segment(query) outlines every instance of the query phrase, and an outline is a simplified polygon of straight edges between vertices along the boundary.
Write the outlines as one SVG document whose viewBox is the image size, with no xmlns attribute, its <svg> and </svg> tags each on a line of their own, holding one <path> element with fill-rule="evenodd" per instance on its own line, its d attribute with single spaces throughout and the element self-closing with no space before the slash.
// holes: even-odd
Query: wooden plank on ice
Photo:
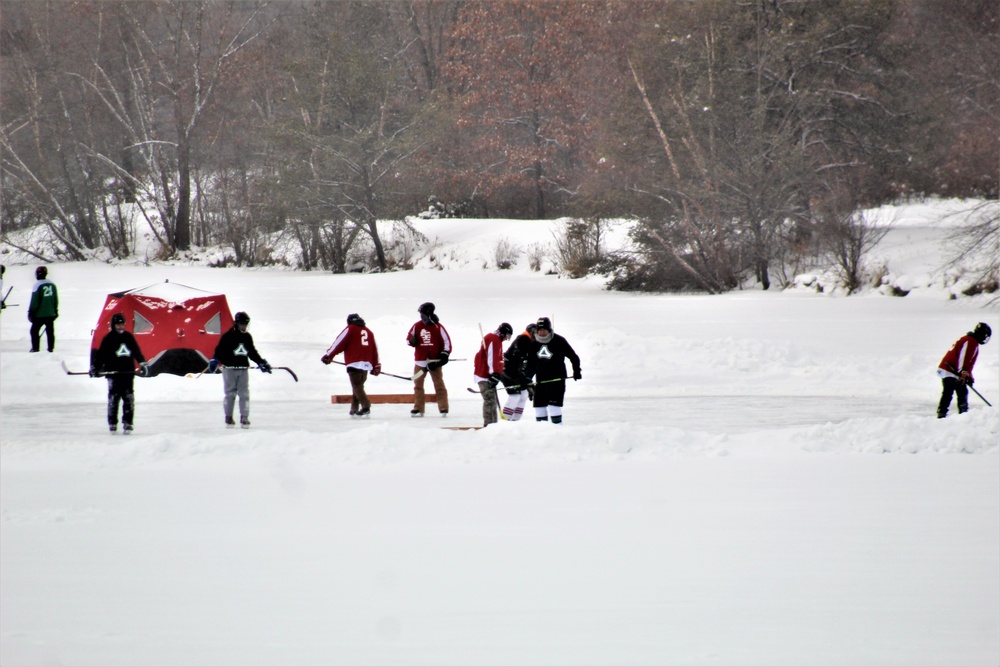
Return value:
<svg viewBox="0 0 1000 667">
<path fill-rule="evenodd" d="M 414 394 L 368 394 L 368 397 L 372 404 L 402 404 L 414 402 Z M 350 404 L 352 401 L 352 395 L 331 395 L 331 403 L 336 404 Z M 426 394 L 425 401 L 429 403 L 436 403 L 436 394 Z"/>
</svg>

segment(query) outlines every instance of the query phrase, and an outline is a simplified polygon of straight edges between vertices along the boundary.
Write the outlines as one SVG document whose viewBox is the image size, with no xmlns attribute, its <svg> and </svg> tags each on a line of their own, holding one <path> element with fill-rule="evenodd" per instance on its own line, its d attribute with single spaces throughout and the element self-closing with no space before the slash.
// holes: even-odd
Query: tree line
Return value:
<svg viewBox="0 0 1000 667">
<path fill-rule="evenodd" d="M 344 272 L 358 260 L 376 271 L 394 268 L 381 223 L 421 212 L 461 217 L 574 218 L 576 271 L 603 270 L 623 289 L 695 289 L 718 293 L 752 280 L 764 287 L 781 282 L 822 251 L 850 259 L 870 243 L 874 232 L 857 210 L 915 194 L 997 198 L 1000 90 L 1000 13 L 992 0 L 541 0 L 465 2 L 458 0 L 287 1 L 101 0 L 47 2 L 6 0 L 0 14 L 0 203 L 4 234 L 40 224 L 51 229 L 51 256 L 82 260 L 100 247 L 121 258 L 132 254 L 139 215 L 155 231 L 166 256 L 197 246 L 226 244 L 239 265 L 268 263 L 271 240 L 279 233 L 297 245 L 303 268 Z M 614 218 L 634 219 L 636 252 L 608 259 L 597 251 L 603 223 Z"/>
</svg>

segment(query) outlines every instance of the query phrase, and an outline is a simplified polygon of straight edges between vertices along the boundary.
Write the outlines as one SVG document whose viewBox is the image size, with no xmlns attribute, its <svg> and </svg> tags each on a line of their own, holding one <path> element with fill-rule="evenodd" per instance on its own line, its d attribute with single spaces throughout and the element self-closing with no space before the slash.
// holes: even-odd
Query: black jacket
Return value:
<svg viewBox="0 0 1000 667">
<path fill-rule="evenodd" d="M 567 377 L 565 362 L 568 358 L 572 366 L 574 375 L 580 372 L 580 359 L 568 342 L 560 335 L 553 333 L 550 341 L 546 343 L 539 342 L 536 338 L 532 339 L 531 353 L 529 359 L 529 366 L 530 374 L 534 375 L 536 382 L 541 382 L 546 380 L 563 379 Z"/>
<path fill-rule="evenodd" d="M 532 340 L 530 335 L 523 333 L 518 335 L 504 353 L 504 371 L 501 377 L 505 386 L 526 384 L 529 380 L 529 360 L 532 350 Z"/>
<path fill-rule="evenodd" d="M 113 330 L 104 336 L 98 349 L 92 350 L 91 365 L 96 372 L 103 373 L 118 372 L 118 373 L 135 371 L 137 363 L 145 363 L 145 358 L 134 335 L 126 330 L 121 333 Z"/>
<path fill-rule="evenodd" d="M 241 332 L 235 324 L 233 327 L 222 335 L 214 353 L 214 358 L 219 361 L 222 366 L 233 368 L 249 368 L 251 360 L 259 364 L 264 360 L 255 348 L 251 334 L 247 332 Z"/>
</svg>

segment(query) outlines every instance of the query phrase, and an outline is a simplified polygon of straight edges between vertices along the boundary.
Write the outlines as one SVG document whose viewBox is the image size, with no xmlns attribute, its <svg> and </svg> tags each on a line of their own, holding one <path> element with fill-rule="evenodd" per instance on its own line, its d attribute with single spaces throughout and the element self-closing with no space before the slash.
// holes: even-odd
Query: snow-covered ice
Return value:
<svg viewBox="0 0 1000 667">
<path fill-rule="evenodd" d="M 80 263 L 49 266 L 61 295 L 55 354 L 29 354 L 26 306 L 35 264 L 7 265 L 6 281 L 20 307 L 3 311 L 0 334 L 0 660 L 3 665 L 544 664 L 997 665 L 1000 658 L 1000 413 L 972 395 L 969 413 L 936 420 L 937 363 L 953 341 L 981 320 L 999 328 L 997 307 L 984 298 L 948 299 L 942 244 L 950 225 L 916 215 L 896 225 L 877 250 L 895 276 L 923 276 L 908 296 L 820 294 L 813 290 L 739 291 L 720 296 L 623 294 L 604 291 L 600 279 L 568 280 L 524 267 L 497 272 L 489 261 L 498 238 L 516 239 L 524 247 L 552 242 L 550 226 L 516 221 L 423 221 L 434 251 L 411 272 L 337 275 L 270 269 L 216 269 L 182 264 Z M 92 331 L 107 293 L 168 281 L 227 294 L 232 309 L 249 311 L 255 342 L 267 360 L 297 372 L 251 375 L 252 429 L 223 429 L 220 377 L 138 379 L 136 434 L 109 436 L 104 422 L 104 381 L 65 375 L 60 364 L 85 371 Z M 507 320 L 517 330 L 545 314 L 582 357 L 583 381 L 569 382 L 563 426 L 526 419 L 471 432 L 440 428 L 480 424 L 480 398 L 468 392 L 479 333 Z M 351 312 L 360 312 L 377 337 L 385 371 L 406 375 L 412 368 L 405 335 L 420 303 L 431 300 L 456 343 L 455 360 L 444 369 L 453 406 L 449 418 L 410 419 L 408 405 L 375 405 L 371 420 L 352 420 L 329 396 L 350 391 L 343 368 L 318 361 Z M 996 406 L 1000 400 L 1000 342 L 982 347 L 974 385 Z M 369 379 L 369 393 L 406 393 L 408 382 L 385 376 Z"/>
</svg>

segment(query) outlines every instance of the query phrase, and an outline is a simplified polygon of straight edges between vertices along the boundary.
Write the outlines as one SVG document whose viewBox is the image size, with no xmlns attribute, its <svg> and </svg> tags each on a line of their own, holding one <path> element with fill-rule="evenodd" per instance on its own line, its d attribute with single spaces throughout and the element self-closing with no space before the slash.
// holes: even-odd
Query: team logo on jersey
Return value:
<svg viewBox="0 0 1000 667">
<path fill-rule="evenodd" d="M 543 344 L 537 352 L 537 357 L 541 359 L 552 359 L 553 355 L 549 349 L 548 346 Z"/>
<path fill-rule="evenodd" d="M 125 343 L 122 343 L 115 353 L 116 357 L 131 357 L 132 353 Z"/>
<path fill-rule="evenodd" d="M 236 356 L 248 356 L 248 352 L 244 345 L 240 343 L 233 353 Z"/>
</svg>

